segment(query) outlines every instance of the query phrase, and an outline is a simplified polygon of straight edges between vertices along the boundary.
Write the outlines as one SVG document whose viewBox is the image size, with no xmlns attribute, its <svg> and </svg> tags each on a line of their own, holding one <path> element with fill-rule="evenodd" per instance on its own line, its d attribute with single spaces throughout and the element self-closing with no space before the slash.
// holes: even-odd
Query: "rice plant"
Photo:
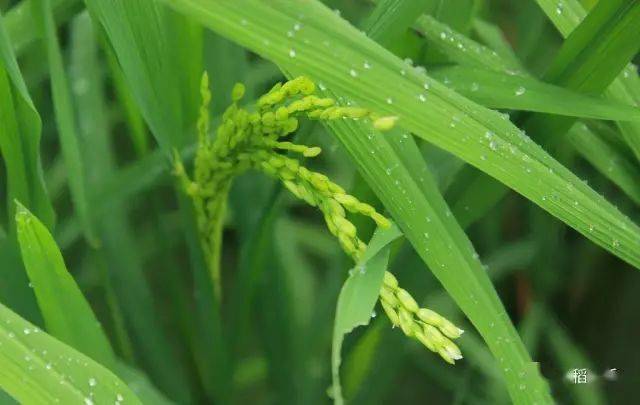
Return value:
<svg viewBox="0 0 640 405">
<path fill-rule="evenodd" d="M 590 404 L 629 403 L 639 375 L 636 313 L 640 263 L 640 80 L 635 62 L 640 48 L 640 0 L 0 0 L 0 304 L 0 404 L 257 403 L 297 404 L 442 403 Z"/>
</svg>

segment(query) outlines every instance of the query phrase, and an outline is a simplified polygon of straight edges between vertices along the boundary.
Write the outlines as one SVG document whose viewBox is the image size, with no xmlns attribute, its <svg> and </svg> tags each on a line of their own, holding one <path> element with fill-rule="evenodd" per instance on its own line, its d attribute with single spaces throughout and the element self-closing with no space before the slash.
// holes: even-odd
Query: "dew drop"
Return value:
<svg viewBox="0 0 640 405">
<path fill-rule="evenodd" d="M 296 57 L 296 51 L 294 49 L 290 49 L 289 52 L 289 57 L 294 58 Z"/>
<path fill-rule="evenodd" d="M 520 96 L 524 94 L 525 94 L 526 90 L 525 87 L 521 86 L 516 89 L 515 94 L 516 96 Z"/>
<path fill-rule="evenodd" d="M 354 77 L 354 78 L 358 76 L 357 72 L 353 69 L 349 69 L 351 70 L 349 72 L 350 76 Z"/>
</svg>

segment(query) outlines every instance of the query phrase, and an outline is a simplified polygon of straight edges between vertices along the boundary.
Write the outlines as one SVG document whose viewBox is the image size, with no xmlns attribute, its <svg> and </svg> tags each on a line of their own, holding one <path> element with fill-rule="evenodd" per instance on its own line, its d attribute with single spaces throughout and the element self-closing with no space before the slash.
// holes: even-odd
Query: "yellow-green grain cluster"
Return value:
<svg viewBox="0 0 640 405">
<path fill-rule="evenodd" d="M 324 175 L 307 169 L 295 158 L 283 155 L 283 151 L 298 153 L 305 157 L 315 157 L 321 152 L 320 148 L 296 144 L 282 139 L 298 129 L 300 117 L 322 120 L 346 119 L 369 119 L 378 130 L 389 130 L 395 123 L 395 117 L 381 117 L 363 107 L 337 106 L 334 99 L 316 96 L 314 83 L 306 77 L 299 77 L 284 83 L 279 83 L 257 100 L 255 112 L 238 106 L 245 92 L 243 84 L 236 84 L 232 91 L 232 103 L 224 113 L 214 139 L 209 136 L 209 119 L 208 108 L 211 98 L 206 72 L 202 77 L 201 88 L 202 103 L 198 121 L 198 146 L 195 158 L 193 180 L 189 176 L 176 153 L 175 171 L 194 204 L 202 246 L 214 285 L 216 296 L 220 299 L 220 255 L 223 221 L 229 189 L 235 176 L 249 169 L 255 169 L 281 181 L 292 194 L 322 212 L 329 231 L 337 238 L 343 250 L 357 262 L 367 247 L 358 236 L 356 228 L 347 217 L 347 212 L 368 216 L 380 227 L 388 227 L 390 222 L 370 205 L 360 201 Z M 438 315 L 426 309 L 419 309 L 409 294 L 397 286 L 396 278 L 387 271 L 381 293 L 381 303 L 394 325 L 399 325 L 406 334 L 421 341 L 430 349 L 438 353 L 449 362 L 461 358 L 460 351 L 448 338 L 458 337 L 462 331 Z"/>
<path fill-rule="evenodd" d="M 394 326 L 399 326 L 406 335 L 419 341 L 430 350 L 437 353 L 450 364 L 454 364 L 456 360 L 462 359 L 461 351 L 452 340 L 461 336 L 463 331 L 448 320 L 430 309 L 420 308 L 414 298 L 405 290 L 399 286 L 396 278 L 390 273 L 386 271 L 380 293 L 380 300 L 382 307 Z"/>
</svg>

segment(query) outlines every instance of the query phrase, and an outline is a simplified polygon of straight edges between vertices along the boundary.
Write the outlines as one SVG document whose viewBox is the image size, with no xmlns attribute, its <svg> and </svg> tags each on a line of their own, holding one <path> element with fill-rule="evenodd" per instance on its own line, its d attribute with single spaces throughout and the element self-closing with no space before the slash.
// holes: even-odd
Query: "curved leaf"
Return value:
<svg viewBox="0 0 640 405">
<path fill-rule="evenodd" d="M 115 363 L 115 357 L 105 334 L 95 317 L 89 305 L 66 268 L 63 258 L 52 236 L 43 224 L 25 208 L 18 203 L 16 218 L 18 237 L 26 270 L 34 289 L 39 306 L 44 318 L 47 331 L 65 343 L 71 346 L 109 368 L 113 367 Z"/>
</svg>

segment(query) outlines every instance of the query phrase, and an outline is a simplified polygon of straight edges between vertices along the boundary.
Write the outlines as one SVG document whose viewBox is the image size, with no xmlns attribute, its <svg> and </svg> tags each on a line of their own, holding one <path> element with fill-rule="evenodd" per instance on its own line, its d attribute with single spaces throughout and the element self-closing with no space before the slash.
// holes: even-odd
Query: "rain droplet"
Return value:
<svg viewBox="0 0 640 405">
<path fill-rule="evenodd" d="M 289 55 L 291 58 L 295 58 L 296 56 L 296 51 L 294 49 L 290 49 L 289 51 Z"/>
<path fill-rule="evenodd" d="M 524 94 L 525 94 L 526 90 L 525 87 L 521 86 L 522 87 L 517 88 L 515 92 L 516 97 L 517 96 L 520 96 Z"/>
</svg>

